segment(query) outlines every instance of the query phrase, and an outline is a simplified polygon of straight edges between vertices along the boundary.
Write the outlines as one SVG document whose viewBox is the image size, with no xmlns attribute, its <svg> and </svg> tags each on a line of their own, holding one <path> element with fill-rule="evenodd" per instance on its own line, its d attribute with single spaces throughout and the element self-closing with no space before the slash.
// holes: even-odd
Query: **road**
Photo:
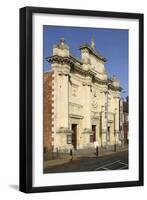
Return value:
<svg viewBox="0 0 147 200">
<path fill-rule="evenodd" d="M 128 151 L 122 151 L 124 152 L 119 152 L 109 155 L 101 157 L 82 157 L 72 161 L 70 161 L 61 165 L 53 166 L 49 166 L 44 169 L 44 173 L 57 173 L 70 172 L 74 172 L 91 171 L 110 170 L 121 170 L 128 169 Z"/>
</svg>

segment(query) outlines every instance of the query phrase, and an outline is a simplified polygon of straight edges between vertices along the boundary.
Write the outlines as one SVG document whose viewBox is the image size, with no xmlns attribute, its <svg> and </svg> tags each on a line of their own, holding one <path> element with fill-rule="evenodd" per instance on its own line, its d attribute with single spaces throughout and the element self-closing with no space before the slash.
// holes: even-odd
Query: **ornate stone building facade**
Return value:
<svg viewBox="0 0 147 200">
<path fill-rule="evenodd" d="M 122 136 L 122 140 L 123 144 L 128 144 L 129 140 L 129 104 L 128 97 L 125 99 L 122 98 L 120 102 L 120 131 Z"/>
<path fill-rule="evenodd" d="M 68 46 L 62 38 L 58 44 L 53 46 L 53 55 L 46 59 L 51 63 L 51 67 L 50 71 L 44 73 L 44 149 L 57 149 L 62 150 L 91 148 L 94 147 L 94 142 L 97 141 L 99 145 L 105 147 L 116 144 L 121 144 L 119 126 L 120 128 L 120 114 L 119 103 L 121 92 L 121 88 L 119 82 L 116 77 L 110 78 L 105 69 L 105 65 L 106 59 L 96 51 L 94 42 L 92 39 L 91 45 L 85 44 L 80 46 L 81 55 L 80 59 L 73 56 L 70 52 Z"/>
</svg>

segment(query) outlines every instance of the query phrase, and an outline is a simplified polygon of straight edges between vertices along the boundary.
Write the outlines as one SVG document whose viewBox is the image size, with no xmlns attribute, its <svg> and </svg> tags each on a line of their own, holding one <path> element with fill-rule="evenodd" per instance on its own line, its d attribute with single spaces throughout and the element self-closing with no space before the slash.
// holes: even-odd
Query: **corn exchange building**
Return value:
<svg viewBox="0 0 147 200">
<path fill-rule="evenodd" d="M 121 144 L 120 129 L 120 111 L 119 107 L 121 94 L 121 89 L 119 81 L 114 76 L 110 78 L 106 71 L 105 66 L 106 59 L 96 51 L 94 40 L 92 38 L 91 44 L 84 44 L 79 47 L 81 54 L 81 58 L 77 58 L 70 53 L 69 47 L 65 42 L 64 38 L 61 38 L 58 44 L 53 46 L 53 52 L 52 56 L 48 57 L 47 60 L 51 65 L 50 71 L 44 73 L 44 116 L 44 149 L 47 150 L 52 149 L 53 151 L 58 148 L 61 151 L 68 151 L 71 149 L 85 149 L 94 147 L 94 142 L 97 142 L 100 147 L 110 146 L 115 144 L 119 145 Z"/>
</svg>

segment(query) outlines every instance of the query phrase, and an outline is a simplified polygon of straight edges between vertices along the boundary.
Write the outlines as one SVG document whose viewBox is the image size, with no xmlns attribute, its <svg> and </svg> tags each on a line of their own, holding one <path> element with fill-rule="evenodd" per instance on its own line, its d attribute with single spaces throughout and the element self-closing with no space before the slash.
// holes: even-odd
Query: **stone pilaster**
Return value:
<svg viewBox="0 0 147 200">
<path fill-rule="evenodd" d="M 104 105 L 102 107 L 102 146 L 104 147 L 108 146 L 108 91 L 104 91 L 103 93 Z"/>
<path fill-rule="evenodd" d="M 105 147 L 106 145 L 106 118 L 104 106 L 102 106 L 101 119 L 101 123 L 102 131 L 101 129 L 102 137 L 102 147 Z"/>
<path fill-rule="evenodd" d="M 115 111 L 115 138 L 116 144 L 121 144 L 120 137 L 120 135 L 119 124 L 120 126 L 119 121 L 119 98 L 117 97 L 115 97 L 115 106 L 116 104 Z"/>
<path fill-rule="evenodd" d="M 84 109 L 84 118 L 83 122 L 84 120 L 83 126 L 84 124 L 84 132 L 86 133 L 90 132 L 90 134 L 92 130 L 91 129 L 91 93 L 90 95 L 91 91 L 90 93 L 91 87 L 91 79 L 88 77 L 83 84 L 84 88 L 83 86 L 84 90 L 84 106 L 85 104 Z"/>
<path fill-rule="evenodd" d="M 124 130 L 123 123 L 124 125 L 123 112 L 123 100 L 121 97 L 120 102 L 120 118 L 119 116 L 120 120 L 120 129 L 121 127 L 120 133 L 121 145 L 124 146 Z"/>
<path fill-rule="evenodd" d="M 91 88 L 91 79 L 87 77 L 83 83 L 83 88 L 84 94 L 83 99 L 84 103 L 83 112 L 84 117 L 83 122 L 83 129 L 82 133 L 84 134 L 85 142 L 84 141 L 85 145 L 84 143 L 85 148 L 91 147 L 89 146 L 90 144 L 90 134 L 92 133 L 91 122 L 91 96 L 90 92 Z"/>
<path fill-rule="evenodd" d="M 54 70 L 55 74 L 55 97 L 55 133 L 56 135 L 54 143 L 55 148 L 59 148 L 60 150 L 65 149 L 69 149 L 73 147 L 71 146 L 73 145 L 67 144 L 67 135 L 71 135 L 72 133 L 72 132 L 69 127 L 69 86 L 69 82 L 68 77 L 69 79 L 70 66 L 66 64 L 53 64 L 52 66 Z"/>
<path fill-rule="evenodd" d="M 69 127 L 69 116 L 68 118 L 69 112 L 69 103 L 68 105 L 69 99 L 69 90 L 68 79 L 69 67 L 68 65 L 64 65 L 62 69 L 62 72 L 60 73 L 59 74 L 60 79 L 61 83 L 59 87 L 60 93 L 60 99 L 59 97 L 60 105 L 60 127 L 70 128 Z"/>
</svg>

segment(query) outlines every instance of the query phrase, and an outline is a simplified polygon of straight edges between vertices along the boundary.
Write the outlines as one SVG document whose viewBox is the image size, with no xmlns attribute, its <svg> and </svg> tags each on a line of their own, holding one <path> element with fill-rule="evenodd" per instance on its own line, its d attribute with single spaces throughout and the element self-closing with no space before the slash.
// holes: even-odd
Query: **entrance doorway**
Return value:
<svg viewBox="0 0 147 200">
<path fill-rule="evenodd" d="M 73 130 L 72 137 L 72 144 L 75 150 L 77 147 L 77 124 L 72 124 L 72 132 Z"/>
<path fill-rule="evenodd" d="M 110 125 L 108 128 L 108 138 L 107 139 L 109 143 L 110 141 Z"/>
<path fill-rule="evenodd" d="M 92 132 L 93 142 L 97 141 L 96 140 L 96 125 L 92 125 Z"/>
</svg>

